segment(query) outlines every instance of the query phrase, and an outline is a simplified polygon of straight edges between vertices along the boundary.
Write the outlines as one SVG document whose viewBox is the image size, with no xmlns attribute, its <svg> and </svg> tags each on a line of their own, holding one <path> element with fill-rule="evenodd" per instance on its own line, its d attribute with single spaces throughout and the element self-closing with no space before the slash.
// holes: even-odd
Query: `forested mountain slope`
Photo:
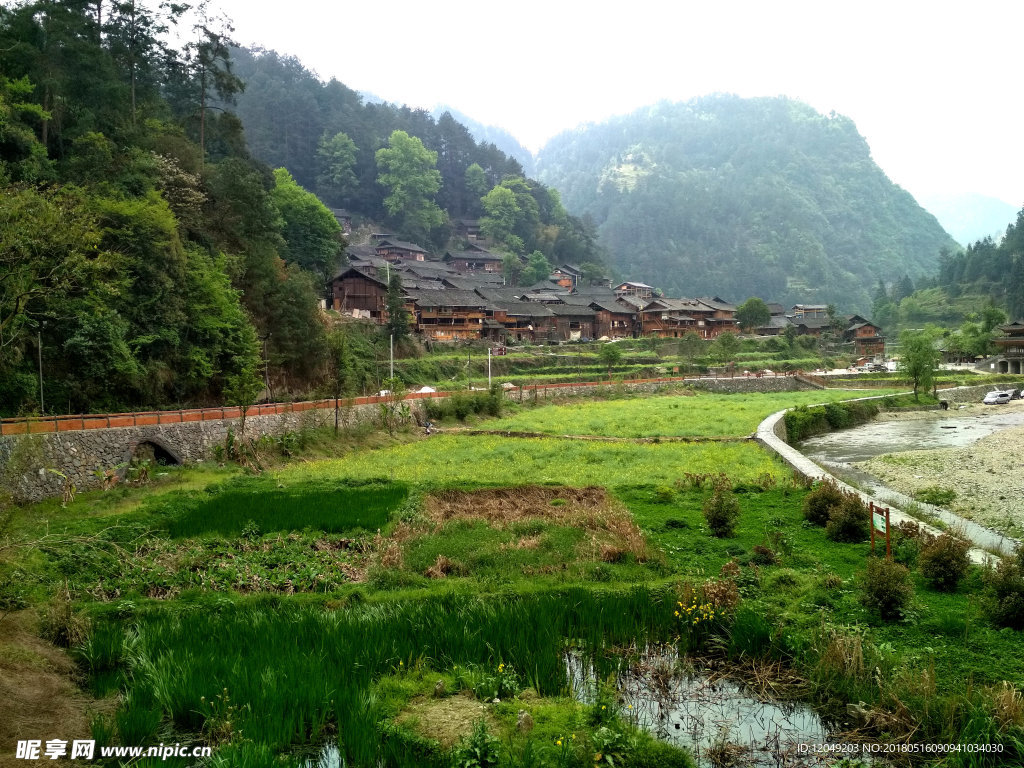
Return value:
<svg viewBox="0 0 1024 768">
<path fill-rule="evenodd" d="M 804 104 L 784 98 L 747 99 L 717 94 L 684 103 L 662 103 L 610 121 L 564 133 L 545 146 L 537 158 L 538 178 L 560 190 L 569 212 L 593 217 L 604 244 L 622 276 L 654 282 L 671 294 L 696 295 L 715 294 L 737 300 L 753 294 L 779 301 L 832 301 L 847 309 L 868 310 L 877 280 L 891 281 L 907 273 L 916 278 L 936 272 L 941 250 L 958 248 L 932 215 L 923 210 L 908 193 L 892 183 L 872 159 L 869 148 L 851 120 L 838 115 L 823 116 Z"/>
<path fill-rule="evenodd" d="M 481 199 L 501 183 L 515 183 L 520 193 L 514 209 L 504 211 L 520 239 L 509 249 L 522 255 L 539 249 L 552 264 L 602 261 L 593 234 L 582 221 L 566 215 L 557 194 L 527 177 L 521 164 L 490 142 L 476 141 L 468 128 L 446 111 L 436 118 L 426 111 L 388 103 L 370 102 L 335 78 L 324 83 L 297 59 L 261 49 L 233 49 L 236 71 L 247 87 L 237 97 L 237 113 L 244 126 L 248 144 L 255 156 L 268 164 L 287 168 L 299 183 L 314 192 L 329 205 L 342 208 L 382 224 L 420 244 L 440 251 L 455 231 L 458 218 L 496 217 L 496 211 L 487 209 Z M 436 153 L 436 170 L 441 177 L 434 201 L 443 215 L 425 224 L 387 210 L 388 189 L 381 185 L 377 151 L 386 146 L 393 131 L 402 131 L 419 140 L 428 152 Z"/>
</svg>

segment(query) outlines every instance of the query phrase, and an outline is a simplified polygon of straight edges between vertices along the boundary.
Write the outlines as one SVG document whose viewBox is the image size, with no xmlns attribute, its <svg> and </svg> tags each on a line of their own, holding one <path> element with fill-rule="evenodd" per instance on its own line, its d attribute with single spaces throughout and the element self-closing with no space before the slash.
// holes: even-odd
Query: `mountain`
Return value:
<svg viewBox="0 0 1024 768">
<path fill-rule="evenodd" d="M 997 240 L 1004 235 L 1008 224 L 1016 220 L 1017 208 L 1004 200 L 976 194 L 932 196 L 921 199 L 922 205 L 937 218 L 947 231 L 959 242 L 963 244 L 973 243 L 986 237 L 992 237 Z"/>
<path fill-rule="evenodd" d="M 941 250 L 959 248 L 933 216 L 919 206 L 911 195 L 891 182 L 871 158 L 869 147 L 850 119 L 834 114 L 823 116 L 807 105 L 783 97 L 749 99 L 718 94 L 682 103 L 661 103 L 597 125 L 589 125 L 557 136 L 537 155 L 537 179 L 558 189 L 569 212 L 591 217 L 620 274 L 656 284 L 672 295 L 718 295 L 739 301 L 753 294 L 783 302 L 831 302 L 847 310 L 866 311 L 871 307 L 870 295 L 880 279 L 889 282 L 907 273 L 914 278 L 935 274 Z"/>
<path fill-rule="evenodd" d="M 445 105 L 438 105 L 433 109 L 432 114 L 435 118 L 440 118 L 446 111 L 457 121 L 467 127 L 475 140 L 482 144 L 490 143 L 510 157 L 518 161 L 522 167 L 525 174 L 529 176 L 534 172 L 534 158 L 532 153 L 528 150 L 509 132 L 505 129 L 497 126 L 486 125 L 475 120 L 464 113 L 452 107 Z"/>
</svg>

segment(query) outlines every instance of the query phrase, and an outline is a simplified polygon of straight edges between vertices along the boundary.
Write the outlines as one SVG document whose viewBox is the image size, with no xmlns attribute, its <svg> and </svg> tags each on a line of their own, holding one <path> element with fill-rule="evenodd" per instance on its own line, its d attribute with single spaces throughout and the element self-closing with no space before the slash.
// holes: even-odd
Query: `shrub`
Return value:
<svg viewBox="0 0 1024 768">
<path fill-rule="evenodd" d="M 482 719 L 474 722 L 472 733 L 464 739 L 456 751 L 455 756 L 455 765 L 459 768 L 490 768 L 499 764 L 499 742 L 488 731 L 486 721 Z"/>
<path fill-rule="evenodd" d="M 675 497 L 675 492 L 672 487 L 664 485 L 659 485 L 654 490 L 654 502 L 661 504 L 667 504 L 672 502 Z"/>
<path fill-rule="evenodd" d="M 774 551 L 769 547 L 762 545 L 757 545 L 753 547 L 751 561 L 755 564 L 765 566 L 777 564 L 777 557 Z"/>
<path fill-rule="evenodd" d="M 854 543 L 864 541 L 869 535 L 871 522 L 868 511 L 858 497 L 851 495 L 846 495 L 838 507 L 831 510 L 826 528 L 826 536 L 832 541 Z"/>
<path fill-rule="evenodd" d="M 983 605 L 987 616 L 997 625 L 1019 630 L 1024 629 L 1024 546 L 1017 551 L 1015 557 L 1005 557 L 993 568 L 986 573 L 986 593 Z"/>
<path fill-rule="evenodd" d="M 712 495 L 705 503 L 703 509 L 704 516 L 713 535 L 720 538 L 732 535 L 740 513 L 739 504 L 729 487 L 723 484 L 719 484 L 715 488 Z"/>
<path fill-rule="evenodd" d="M 863 593 L 862 600 L 868 608 L 877 611 L 882 618 L 888 620 L 902 617 L 913 596 L 913 586 L 910 580 L 910 572 L 904 565 L 880 558 L 870 558 L 862 585 Z"/>
<path fill-rule="evenodd" d="M 803 507 L 804 516 L 809 522 L 822 527 L 827 525 L 831 511 L 842 503 L 844 496 L 842 492 L 834 482 L 826 481 L 818 485 L 805 497 Z"/>
<path fill-rule="evenodd" d="M 920 572 L 934 589 L 951 592 L 955 591 L 962 578 L 966 575 L 970 562 L 968 555 L 969 543 L 947 533 L 943 533 L 922 547 L 919 554 Z"/>
<path fill-rule="evenodd" d="M 957 498 L 956 490 L 944 488 L 937 486 L 930 486 L 925 488 L 920 489 L 914 493 L 914 498 L 918 501 L 929 504 L 942 507 L 947 506 Z"/>
</svg>

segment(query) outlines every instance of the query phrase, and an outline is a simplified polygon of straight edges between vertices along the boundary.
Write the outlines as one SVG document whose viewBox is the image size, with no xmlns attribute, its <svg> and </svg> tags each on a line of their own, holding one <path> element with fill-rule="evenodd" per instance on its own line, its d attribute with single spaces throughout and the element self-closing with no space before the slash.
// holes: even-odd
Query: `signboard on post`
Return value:
<svg viewBox="0 0 1024 768">
<path fill-rule="evenodd" d="M 891 559 L 890 518 L 890 509 L 877 506 L 873 502 L 869 502 L 869 511 L 871 515 L 871 550 L 874 554 L 875 544 L 876 530 L 885 534 L 886 554 L 887 559 Z"/>
</svg>

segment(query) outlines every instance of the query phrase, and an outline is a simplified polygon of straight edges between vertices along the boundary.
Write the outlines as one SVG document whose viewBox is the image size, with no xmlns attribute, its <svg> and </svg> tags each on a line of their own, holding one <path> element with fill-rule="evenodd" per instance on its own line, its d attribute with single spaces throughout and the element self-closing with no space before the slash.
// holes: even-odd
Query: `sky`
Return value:
<svg viewBox="0 0 1024 768">
<path fill-rule="evenodd" d="M 556 134 L 663 100 L 682 101 L 718 91 L 747 97 L 783 95 L 799 99 L 826 113 L 834 110 L 853 119 L 872 150 L 873 157 L 892 180 L 920 198 L 973 193 L 998 198 L 1019 208 L 1024 204 L 1024 154 L 1021 150 L 1020 35 L 1024 29 L 1024 1 L 887 0 L 791 2 L 784 0 L 631 0 L 627 2 L 536 0 L 496 3 L 483 0 L 394 0 L 348 3 L 302 0 L 212 0 L 235 24 L 235 40 L 296 56 L 323 79 L 335 77 L 352 88 L 418 108 L 447 104 L 482 123 L 503 127 L 534 153 Z"/>
</svg>

